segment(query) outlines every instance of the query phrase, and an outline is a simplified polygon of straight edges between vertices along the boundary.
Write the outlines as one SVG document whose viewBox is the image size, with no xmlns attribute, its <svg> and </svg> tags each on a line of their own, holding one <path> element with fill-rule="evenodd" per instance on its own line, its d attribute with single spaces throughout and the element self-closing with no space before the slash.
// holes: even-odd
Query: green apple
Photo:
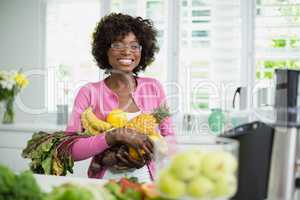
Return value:
<svg viewBox="0 0 300 200">
<path fill-rule="evenodd" d="M 187 152 L 180 153 L 174 156 L 171 162 L 170 171 L 175 177 L 181 180 L 186 181 L 190 180 L 190 179 L 195 177 L 199 175 L 200 174 L 201 164 L 199 157 L 199 155 L 194 151 L 185 151 Z"/>
<path fill-rule="evenodd" d="M 160 173 L 158 181 L 158 187 L 161 192 L 167 196 L 167 197 L 176 199 L 179 198 L 185 194 L 186 190 L 186 184 L 183 182 L 175 178 L 168 170 L 165 170 Z"/>
<path fill-rule="evenodd" d="M 237 189 L 237 181 L 235 176 L 233 175 L 228 174 L 222 176 L 215 182 L 215 186 L 213 191 L 213 195 L 216 197 L 230 197 L 234 195 L 236 193 Z"/>
<path fill-rule="evenodd" d="M 199 164 L 199 167 L 198 167 L 200 175 L 203 173 L 203 169 L 202 166 L 203 160 L 205 156 L 207 153 L 208 152 L 202 151 L 198 151 L 196 152 L 197 154 L 197 158 L 196 158 Z"/>
<path fill-rule="evenodd" d="M 194 179 L 190 180 L 192 181 L 188 183 L 187 188 L 187 194 L 192 197 L 199 198 L 206 198 L 211 197 L 212 193 L 214 189 L 214 183 L 209 179 L 203 176 L 199 176 Z"/>
<path fill-rule="evenodd" d="M 230 153 L 222 151 L 216 151 L 214 152 L 210 152 L 205 155 L 202 161 L 202 170 L 203 174 L 213 180 L 217 180 L 220 177 L 226 174 L 233 174 L 236 172 L 237 166 L 237 161 L 235 157 Z"/>
</svg>

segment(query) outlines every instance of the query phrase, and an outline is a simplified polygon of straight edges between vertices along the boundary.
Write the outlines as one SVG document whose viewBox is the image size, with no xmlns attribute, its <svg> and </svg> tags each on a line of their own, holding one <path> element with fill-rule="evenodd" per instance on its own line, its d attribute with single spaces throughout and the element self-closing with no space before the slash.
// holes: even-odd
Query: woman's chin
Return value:
<svg viewBox="0 0 300 200">
<path fill-rule="evenodd" d="M 121 66 L 123 67 L 119 67 L 118 70 L 125 73 L 132 73 L 134 69 L 134 67 L 130 66 Z"/>
</svg>

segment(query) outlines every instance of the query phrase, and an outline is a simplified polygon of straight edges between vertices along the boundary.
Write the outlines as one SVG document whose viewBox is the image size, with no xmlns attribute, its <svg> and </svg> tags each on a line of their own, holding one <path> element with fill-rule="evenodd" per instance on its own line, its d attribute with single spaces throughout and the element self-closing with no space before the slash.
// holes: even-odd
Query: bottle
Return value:
<svg viewBox="0 0 300 200">
<path fill-rule="evenodd" d="M 211 109 L 211 114 L 209 116 L 208 120 L 208 124 L 210 129 L 214 135 L 219 135 L 224 129 L 226 121 L 226 119 L 225 115 L 220 108 L 215 108 Z"/>
</svg>

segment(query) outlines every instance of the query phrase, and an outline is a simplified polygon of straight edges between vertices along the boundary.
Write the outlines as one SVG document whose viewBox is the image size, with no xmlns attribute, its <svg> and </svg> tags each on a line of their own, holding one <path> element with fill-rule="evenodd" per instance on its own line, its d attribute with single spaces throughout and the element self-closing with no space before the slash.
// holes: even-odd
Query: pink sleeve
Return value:
<svg viewBox="0 0 300 200">
<path fill-rule="evenodd" d="M 91 103 L 91 95 L 88 86 L 83 86 L 79 91 L 75 99 L 72 112 L 69 120 L 67 126 L 66 131 L 67 133 L 71 133 L 82 132 L 83 130 L 81 124 L 81 114 Z"/>
<path fill-rule="evenodd" d="M 78 139 L 73 145 L 71 150 L 72 156 L 75 161 L 83 160 L 89 158 L 98 154 L 102 152 L 109 147 L 105 139 L 105 134 L 100 134 L 100 135 L 83 138 Z"/>
<path fill-rule="evenodd" d="M 72 156 L 75 161 L 86 159 L 90 157 L 94 156 L 104 151 L 108 146 L 105 139 L 105 135 L 104 134 L 100 134 L 100 135 L 77 139 L 72 146 L 71 149 Z M 91 91 L 87 85 L 81 88 L 76 96 L 71 116 L 66 129 L 66 134 L 72 134 L 83 131 L 83 129 L 81 125 L 81 114 L 87 107 L 91 105 Z"/>
</svg>

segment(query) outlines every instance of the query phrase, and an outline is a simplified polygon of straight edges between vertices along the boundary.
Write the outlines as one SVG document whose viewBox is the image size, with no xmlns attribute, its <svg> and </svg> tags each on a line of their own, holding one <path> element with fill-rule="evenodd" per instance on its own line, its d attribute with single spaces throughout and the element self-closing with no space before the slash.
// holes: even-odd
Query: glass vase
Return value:
<svg viewBox="0 0 300 200">
<path fill-rule="evenodd" d="M 14 98 L 9 98 L 4 101 L 4 113 L 2 121 L 3 124 L 10 124 L 14 122 L 14 107 L 13 109 Z"/>
</svg>

